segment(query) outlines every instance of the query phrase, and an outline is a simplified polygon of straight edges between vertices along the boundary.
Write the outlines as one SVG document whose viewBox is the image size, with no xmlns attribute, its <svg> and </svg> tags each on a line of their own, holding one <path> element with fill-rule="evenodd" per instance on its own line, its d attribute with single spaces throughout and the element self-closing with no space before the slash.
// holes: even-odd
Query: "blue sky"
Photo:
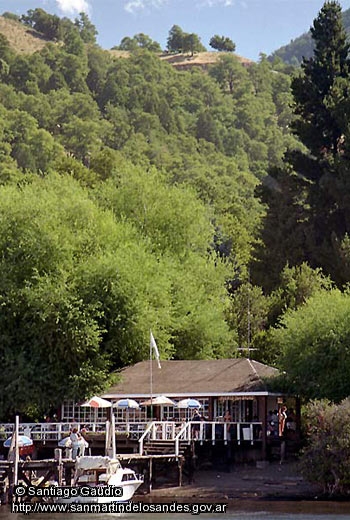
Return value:
<svg viewBox="0 0 350 520">
<path fill-rule="evenodd" d="M 0 0 L 0 14 L 6 11 L 23 14 L 29 10 L 40 7 L 51 13 L 73 18 L 81 11 L 87 12 L 98 31 L 98 43 L 104 48 L 108 49 L 119 43 L 124 36 L 132 36 L 137 33 L 144 32 L 165 47 L 168 33 L 173 24 L 177 24 L 185 31 L 199 34 L 204 45 L 210 50 L 208 43 L 211 36 L 217 34 L 228 36 L 236 43 L 236 50 L 238 54 L 254 60 L 258 59 L 260 51 L 268 54 L 308 30 L 323 4 L 323 0 Z M 350 9 L 350 0 L 341 0 L 342 9 Z"/>
</svg>

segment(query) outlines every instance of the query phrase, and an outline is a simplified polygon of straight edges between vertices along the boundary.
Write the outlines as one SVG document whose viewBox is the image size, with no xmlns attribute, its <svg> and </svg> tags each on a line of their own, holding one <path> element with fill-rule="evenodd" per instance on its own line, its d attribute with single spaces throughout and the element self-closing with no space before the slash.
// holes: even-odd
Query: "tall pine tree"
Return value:
<svg viewBox="0 0 350 520">
<path fill-rule="evenodd" d="M 308 148 L 314 157 L 322 159 L 330 154 L 334 157 L 339 153 L 342 147 L 344 130 L 339 120 L 334 97 L 340 99 L 348 94 L 349 77 L 349 46 L 346 33 L 342 21 L 341 8 L 338 2 L 332 1 L 324 4 L 311 29 L 311 33 L 315 45 L 314 56 L 308 60 L 304 58 L 302 64 L 303 74 L 293 80 L 292 89 L 295 101 L 295 112 L 298 117 L 294 123 L 294 128 L 300 139 Z"/>
<path fill-rule="evenodd" d="M 265 199 L 269 207 L 262 235 L 265 248 L 257 252 L 258 262 L 253 268 L 253 275 L 261 283 L 261 273 L 269 273 L 267 282 L 262 282 L 266 289 L 277 284 L 278 274 L 287 262 L 292 266 L 305 261 L 315 268 L 320 267 L 340 285 L 350 280 L 350 241 L 346 238 L 350 230 L 350 168 L 349 164 L 350 150 L 350 99 L 349 46 L 342 22 L 341 8 L 338 2 L 327 1 L 314 21 L 311 32 L 314 43 L 314 56 L 303 60 L 301 74 L 292 80 L 292 90 L 295 102 L 293 128 L 305 148 L 289 152 L 286 156 L 286 166 L 278 172 L 270 172 L 278 182 L 277 190 L 265 189 Z"/>
<path fill-rule="evenodd" d="M 349 45 L 342 21 L 341 8 L 338 2 L 332 1 L 325 3 L 313 24 L 311 31 L 315 46 L 313 58 L 303 60 L 301 75 L 293 80 L 292 87 L 295 103 L 296 118 L 293 124 L 294 130 L 302 142 L 307 148 L 307 152 L 291 154 L 289 158 L 294 169 L 299 175 L 301 190 L 305 190 L 305 180 L 307 183 L 309 212 L 307 220 L 302 224 L 305 229 L 305 259 L 315 267 L 321 267 L 340 284 L 348 281 L 344 274 L 340 259 L 343 239 L 350 230 L 348 229 L 350 206 L 349 201 L 344 199 L 344 191 L 348 191 L 345 186 L 344 163 L 349 135 L 348 127 L 350 99 Z"/>
</svg>

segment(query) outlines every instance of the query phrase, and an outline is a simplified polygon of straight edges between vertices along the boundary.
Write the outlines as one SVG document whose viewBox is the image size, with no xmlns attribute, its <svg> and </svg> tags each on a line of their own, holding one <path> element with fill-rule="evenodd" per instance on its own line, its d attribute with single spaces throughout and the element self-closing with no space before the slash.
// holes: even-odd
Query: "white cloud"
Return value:
<svg viewBox="0 0 350 520">
<path fill-rule="evenodd" d="M 144 0 L 129 0 L 125 5 L 125 10 L 131 13 L 133 13 L 139 10 L 140 10 L 144 9 L 145 5 L 145 4 Z"/>
<path fill-rule="evenodd" d="M 125 10 L 131 13 L 134 13 L 138 11 L 143 10 L 150 8 L 159 8 L 168 3 L 168 0 L 127 0 L 125 4 Z"/>
<path fill-rule="evenodd" d="M 130 13 L 135 13 L 138 11 L 150 9 L 155 8 L 160 8 L 165 5 L 171 2 L 176 2 L 176 0 L 124 0 L 125 4 L 124 9 Z M 189 1 L 193 1 L 197 7 L 209 7 L 220 6 L 229 7 L 235 5 L 237 2 L 237 0 L 187 0 Z"/>
<path fill-rule="evenodd" d="M 223 5 L 221 6 L 228 7 L 234 5 L 235 1 L 236 0 L 201 0 L 200 4 L 203 6 L 205 6 L 205 5 L 210 7 L 218 5 Z"/>
<path fill-rule="evenodd" d="M 69 15 L 70 14 L 76 14 L 82 12 L 89 13 L 90 11 L 90 6 L 87 0 L 56 0 L 59 8 L 62 12 Z"/>
</svg>

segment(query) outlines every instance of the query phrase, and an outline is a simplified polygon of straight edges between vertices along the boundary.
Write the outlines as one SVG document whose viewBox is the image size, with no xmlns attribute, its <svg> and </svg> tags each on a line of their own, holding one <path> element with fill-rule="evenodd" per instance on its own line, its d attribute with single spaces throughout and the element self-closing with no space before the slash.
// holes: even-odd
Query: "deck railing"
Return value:
<svg viewBox="0 0 350 520">
<path fill-rule="evenodd" d="M 97 434 L 105 434 L 106 428 L 106 423 L 104 422 L 79 423 L 75 422 L 53 423 L 48 423 L 21 423 L 19 427 L 19 434 L 29 436 L 35 441 L 59 441 L 70 434 L 70 433 L 75 426 L 81 431 L 85 431 L 88 436 L 90 433 Z M 143 431 L 146 425 L 144 424 L 142 429 L 142 423 L 118 423 L 116 426 L 116 431 L 122 433 L 130 434 L 138 431 L 139 427 Z M 6 439 L 11 436 L 14 430 L 14 424 L 10 423 L 2 423 L 0 426 L 0 441 Z"/>
<path fill-rule="evenodd" d="M 139 442 L 139 452 L 143 452 L 144 440 L 171 440 L 175 442 L 175 446 L 178 451 L 180 441 L 211 441 L 222 440 L 226 442 L 234 439 L 239 445 L 243 441 L 248 441 L 252 444 L 262 438 L 262 422 L 233 422 L 227 423 L 212 421 L 189 422 L 179 423 L 171 421 L 154 421 L 150 423 L 140 422 L 130 422 L 116 423 L 116 433 L 123 434 Z M 77 427 L 81 430 L 85 430 L 88 437 L 94 434 L 105 435 L 106 423 L 104 422 L 78 424 L 77 422 L 58 423 L 20 423 L 19 434 L 30 436 L 35 441 L 41 442 L 52 441 L 59 441 L 70 434 L 72 428 Z M 5 440 L 12 435 L 14 428 L 13 423 L 2 423 L 0 427 L 0 442 Z"/>
<path fill-rule="evenodd" d="M 189 442 L 193 440 L 202 442 L 205 441 L 212 441 L 213 443 L 217 440 L 223 440 L 226 444 L 228 441 L 235 440 L 239 445 L 243 441 L 250 441 L 251 444 L 262 439 L 262 422 L 256 422 L 243 423 L 239 422 L 212 422 L 208 421 L 194 422 L 184 423 L 180 429 L 179 429 L 175 438 L 175 446 L 176 452 L 178 455 L 180 441 L 187 441 Z"/>
<path fill-rule="evenodd" d="M 248 441 L 252 445 L 257 441 L 261 440 L 262 436 L 262 422 L 249 423 L 233 422 L 228 423 L 205 421 L 192 421 L 179 424 L 174 422 L 160 422 L 154 421 L 147 426 L 139 441 L 139 453 L 143 454 L 145 441 L 166 440 L 174 441 L 175 454 L 179 456 L 181 440 L 190 443 L 192 440 L 201 442 L 208 441 L 214 443 L 218 440 L 222 440 L 226 443 L 234 439 L 239 445 L 243 441 Z"/>
</svg>

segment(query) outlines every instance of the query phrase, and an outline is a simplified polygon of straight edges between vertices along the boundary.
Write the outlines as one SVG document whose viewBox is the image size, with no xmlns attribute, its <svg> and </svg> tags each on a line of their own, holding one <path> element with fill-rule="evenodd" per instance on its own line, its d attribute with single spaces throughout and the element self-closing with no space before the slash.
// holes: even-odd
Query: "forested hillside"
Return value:
<svg viewBox="0 0 350 520">
<path fill-rule="evenodd" d="M 254 343 L 256 359 L 281 366 L 288 357 L 276 327 L 284 318 L 286 330 L 294 324 L 285 312 L 297 312 L 311 297 L 332 295 L 333 278 L 340 288 L 350 279 L 345 267 L 348 261 L 347 223 L 342 226 L 328 219 L 321 252 L 310 215 L 316 215 L 307 183 L 298 184 L 297 163 L 287 162 L 288 156 L 307 160 L 309 143 L 297 126 L 299 119 L 307 121 L 294 97 L 298 85 L 281 64 L 274 68 L 265 58 L 245 69 L 234 55 L 224 54 L 208 69 L 176 70 L 145 48 L 132 49 L 128 59 L 116 57 L 95 45 L 96 30 L 85 15 L 73 22 L 34 9 L 21 20 L 28 28 L 54 30 L 58 43 L 48 43 L 39 51 L 26 55 L 16 53 L 3 35 L 0 39 L 0 356 L 2 368 L 0 416 L 18 410 L 33 417 L 69 396 L 78 400 L 106 386 L 111 371 L 148 357 L 150 327 L 163 358 L 183 359 L 233 357 L 242 353 L 236 349 Z M 347 77 L 335 74 L 341 88 L 348 88 Z M 325 158 L 328 143 L 321 143 L 321 157 Z M 328 165 L 324 161 L 325 176 L 319 186 L 324 186 Z M 334 216 L 333 203 L 326 210 Z"/>
</svg>

